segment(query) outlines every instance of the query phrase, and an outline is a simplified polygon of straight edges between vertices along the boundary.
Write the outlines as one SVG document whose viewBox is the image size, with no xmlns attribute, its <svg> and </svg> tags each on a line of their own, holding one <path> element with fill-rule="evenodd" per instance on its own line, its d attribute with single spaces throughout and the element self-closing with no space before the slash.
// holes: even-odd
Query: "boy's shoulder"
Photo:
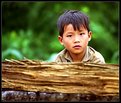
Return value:
<svg viewBox="0 0 121 103">
<path fill-rule="evenodd" d="M 58 57 L 60 55 L 61 56 L 65 55 L 67 51 L 68 50 L 64 49 L 60 51 L 57 55 Z"/>
<path fill-rule="evenodd" d="M 58 62 L 66 62 L 65 55 L 67 55 L 67 50 L 65 49 L 61 50 L 56 56 L 56 57 L 55 61 Z"/>
<path fill-rule="evenodd" d="M 105 63 L 104 56 L 103 58 L 102 54 L 90 46 L 88 46 L 88 51 L 91 57 L 91 60 L 94 61 L 100 60 L 100 62 Z"/>
<path fill-rule="evenodd" d="M 99 57 L 98 56 L 100 57 L 101 55 L 102 57 L 101 53 L 94 49 L 93 47 L 89 46 L 88 47 L 88 51 L 95 56 Z"/>
</svg>

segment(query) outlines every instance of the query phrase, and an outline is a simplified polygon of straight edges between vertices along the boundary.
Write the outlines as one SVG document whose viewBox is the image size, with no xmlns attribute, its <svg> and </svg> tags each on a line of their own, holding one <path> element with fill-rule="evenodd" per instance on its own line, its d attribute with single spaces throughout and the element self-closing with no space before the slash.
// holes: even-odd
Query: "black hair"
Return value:
<svg viewBox="0 0 121 103">
<path fill-rule="evenodd" d="M 73 25 L 75 31 L 76 29 L 80 30 L 80 26 L 82 26 L 88 30 L 88 33 L 90 31 L 89 26 L 89 21 L 88 16 L 87 16 L 81 12 L 77 10 L 66 10 L 61 16 L 60 14 L 60 18 L 59 16 L 57 23 L 57 26 L 59 30 L 59 35 L 62 36 L 63 36 L 64 28 L 66 25 L 71 24 Z"/>
</svg>

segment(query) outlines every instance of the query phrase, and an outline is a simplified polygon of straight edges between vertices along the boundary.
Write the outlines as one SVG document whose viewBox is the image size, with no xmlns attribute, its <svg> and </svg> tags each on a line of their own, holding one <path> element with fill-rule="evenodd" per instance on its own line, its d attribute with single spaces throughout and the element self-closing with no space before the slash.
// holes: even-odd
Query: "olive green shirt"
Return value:
<svg viewBox="0 0 121 103">
<path fill-rule="evenodd" d="M 87 47 L 86 52 L 84 58 L 83 57 L 82 61 L 79 62 L 93 63 L 104 64 L 105 62 L 105 61 L 102 55 L 94 49 L 92 47 L 88 46 Z M 58 52 L 57 57 L 55 60 L 55 62 L 73 62 L 73 61 L 68 51 L 66 50 L 68 49 L 66 49 L 62 50 L 59 54 Z"/>
</svg>

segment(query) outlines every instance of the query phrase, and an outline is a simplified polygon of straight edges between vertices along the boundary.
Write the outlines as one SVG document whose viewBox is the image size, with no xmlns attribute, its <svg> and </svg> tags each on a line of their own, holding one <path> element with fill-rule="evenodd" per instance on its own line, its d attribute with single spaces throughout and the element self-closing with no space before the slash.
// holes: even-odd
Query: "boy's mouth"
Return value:
<svg viewBox="0 0 121 103">
<path fill-rule="evenodd" d="M 76 45 L 72 48 L 76 48 L 77 49 L 81 47 L 80 45 Z"/>
</svg>

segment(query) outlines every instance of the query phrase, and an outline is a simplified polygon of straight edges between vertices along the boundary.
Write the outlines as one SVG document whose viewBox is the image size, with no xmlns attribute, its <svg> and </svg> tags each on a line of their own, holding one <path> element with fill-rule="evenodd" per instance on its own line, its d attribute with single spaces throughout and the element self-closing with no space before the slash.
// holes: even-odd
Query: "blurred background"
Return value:
<svg viewBox="0 0 121 103">
<path fill-rule="evenodd" d="M 75 1 L 69 2 L 53 2 L 55 1 L 47 2 L 25 2 L 27 1 L 20 2 L 16 1 L 18 2 L 2 2 L 2 56 L 2 62 L 6 59 L 15 59 L 20 60 L 26 58 L 33 60 L 53 61 L 55 58 L 56 54 L 62 50 L 63 48 L 59 42 L 58 39 L 58 32 L 56 24 L 58 18 L 63 11 L 69 9 L 76 9 L 81 11 L 89 16 L 90 20 L 90 26 L 91 30 L 93 33 L 91 41 L 90 40 L 89 45 L 96 49 L 98 51 L 104 56 L 106 63 L 114 63 L 118 64 L 119 62 L 119 2 L 103 2 L 97 1 L 99 2 L 90 1 L 80 2 L 82 1 L 74 2 Z"/>
</svg>

